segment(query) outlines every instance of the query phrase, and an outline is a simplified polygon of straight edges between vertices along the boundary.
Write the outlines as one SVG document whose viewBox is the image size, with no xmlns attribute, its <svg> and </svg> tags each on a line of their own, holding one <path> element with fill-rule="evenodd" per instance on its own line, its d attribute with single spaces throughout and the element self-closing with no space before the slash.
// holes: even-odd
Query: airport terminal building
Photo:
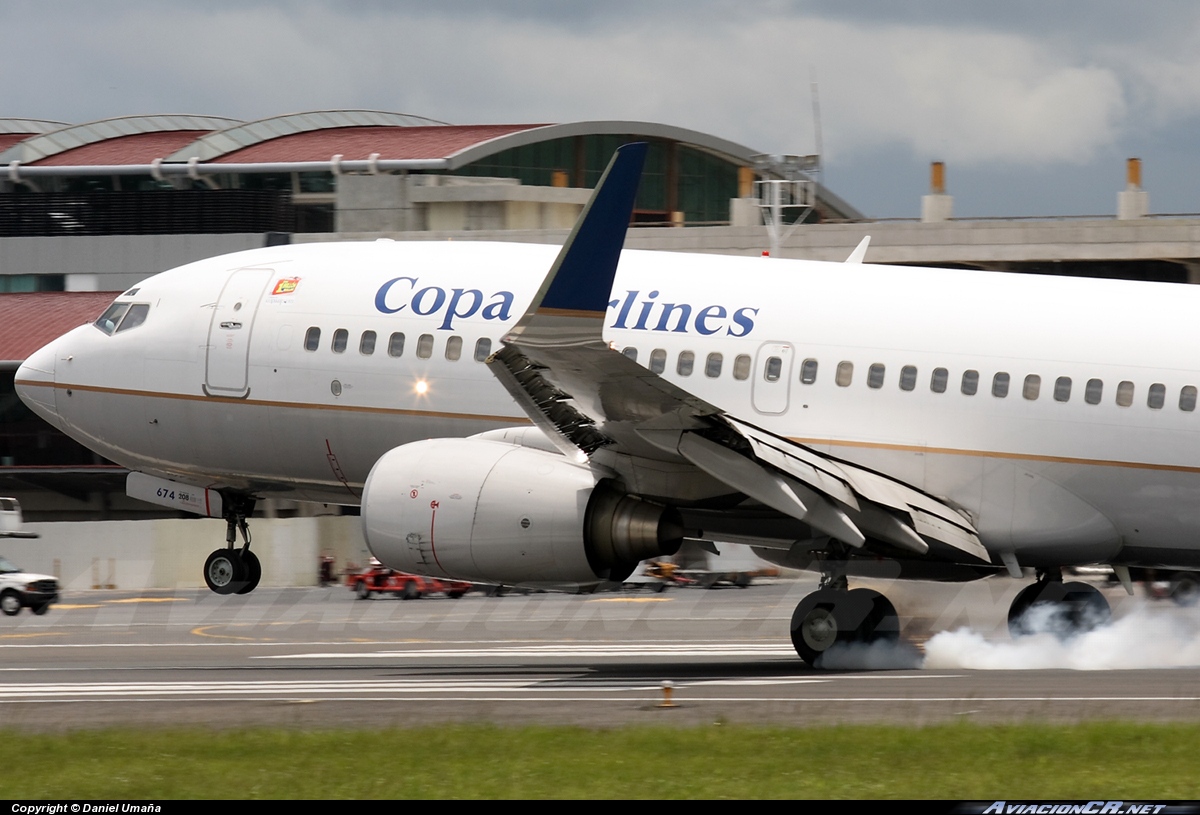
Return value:
<svg viewBox="0 0 1200 815">
<path fill-rule="evenodd" d="M 32 520 L 152 517 L 165 514 L 124 497 L 124 471 L 59 434 L 27 411 L 13 393 L 13 373 L 28 353 L 65 331 L 95 318 L 115 294 L 149 275 L 202 258 L 273 243 L 390 237 L 407 240 L 496 240 L 561 243 L 617 146 L 632 140 L 649 142 L 649 155 L 626 245 L 635 248 L 761 255 L 773 244 L 763 221 L 767 193 L 780 196 L 776 218 L 799 226 L 776 237 L 775 255 L 843 261 L 864 236 L 871 235 L 870 262 L 1197 282 L 1200 278 L 1200 218 L 1154 218 L 1138 178 L 1117 194 L 1116 217 L 1089 220 L 1041 219 L 970 221 L 954 219 L 952 199 L 936 178 L 927 194 L 914 190 L 914 219 L 874 222 L 819 182 L 819 157 L 776 156 L 714 136 L 665 124 L 613 120 L 551 124 L 449 124 L 405 113 L 342 110 L 308 112 L 249 121 L 198 115 L 143 115 L 76 124 L 25 119 L 0 119 L 0 405 L 0 494 L 18 495 Z M 285 514 L 302 510 L 278 506 L 270 510 Z"/>
</svg>

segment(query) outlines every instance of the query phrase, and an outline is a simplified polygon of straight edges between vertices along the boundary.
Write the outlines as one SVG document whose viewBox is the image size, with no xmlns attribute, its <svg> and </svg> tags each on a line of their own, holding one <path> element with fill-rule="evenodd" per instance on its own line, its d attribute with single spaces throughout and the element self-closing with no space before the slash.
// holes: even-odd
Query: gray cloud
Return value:
<svg viewBox="0 0 1200 815">
<path fill-rule="evenodd" d="M 828 179 L 864 211 L 882 215 L 915 214 L 921 189 L 911 187 L 931 159 L 949 160 L 952 177 L 973 186 L 951 191 L 980 207 L 962 214 L 994 214 L 991 205 L 1035 207 L 1038 178 L 1106 174 L 1126 154 L 1144 154 L 1148 178 L 1162 177 L 1151 198 L 1174 211 L 1200 209 L 1184 173 L 1156 167 L 1156 159 L 1190 168 L 1190 125 L 1200 110 L 1200 8 L 1185 2 L 1131 4 L 1107 0 L 1092 3 L 1024 2 L 985 5 L 936 0 L 909 2 L 691 2 L 564 4 L 542 0 L 487 4 L 453 0 L 434 4 L 397 2 L 214 2 L 166 5 L 145 0 L 115 0 L 106 4 L 0 1 L 11 36 L 0 56 L 0 115 L 80 121 L 134 113 L 195 112 L 254 118 L 307 109 L 364 107 L 397 110 L 454 122 L 528 122 L 612 118 L 660 121 L 710 132 L 762 151 L 808 153 L 814 149 L 809 82 L 819 80 Z M 1108 211 L 1112 202 L 1095 199 L 1097 182 L 1055 190 L 1051 199 L 1075 212 Z M 1032 202 L 1019 204 L 1022 178 Z"/>
</svg>

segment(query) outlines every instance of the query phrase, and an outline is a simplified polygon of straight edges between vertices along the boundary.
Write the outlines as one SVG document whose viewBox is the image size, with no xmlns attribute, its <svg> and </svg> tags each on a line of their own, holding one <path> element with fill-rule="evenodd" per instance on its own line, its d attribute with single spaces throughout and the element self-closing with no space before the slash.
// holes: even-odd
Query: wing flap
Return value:
<svg viewBox="0 0 1200 815">
<path fill-rule="evenodd" d="M 899 481 L 847 462 L 829 459 L 811 449 L 724 414 L 721 419 L 749 443 L 755 455 L 760 460 L 791 475 L 811 488 L 845 505 L 848 517 L 857 527 L 893 545 L 921 554 L 928 552 L 928 541 L 933 541 L 985 562 L 990 562 L 990 557 L 981 543 L 972 523 L 958 511 L 941 501 Z"/>
</svg>

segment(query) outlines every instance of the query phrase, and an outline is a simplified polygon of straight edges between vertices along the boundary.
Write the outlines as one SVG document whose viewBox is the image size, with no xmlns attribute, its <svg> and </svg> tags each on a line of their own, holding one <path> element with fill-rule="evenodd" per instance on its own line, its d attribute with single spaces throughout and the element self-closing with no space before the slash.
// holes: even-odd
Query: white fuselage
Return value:
<svg viewBox="0 0 1200 815">
<path fill-rule="evenodd" d="M 966 511 L 991 552 L 1015 551 L 1025 563 L 1102 561 L 1189 565 L 1199 558 L 1195 536 L 1200 527 L 1200 416 L 1195 409 L 1200 357 L 1192 348 L 1191 316 L 1200 311 L 1200 289 L 1172 285 L 803 261 L 627 251 L 621 257 L 604 337 L 691 394 L 770 431 L 886 473 Z M 152 277 L 117 300 L 150 306 L 142 325 L 108 334 L 92 324 L 78 328 L 31 357 L 17 377 L 23 399 L 67 433 L 128 468 L 193 483 L 324 502 L 356 504 L 371 466 L 389 449 L 418 439 L 467 435 L 529 423 L 482 361 L 524 312 L 558 251 L 556 246 L 382 241 L 268 248 L 203 261 Z"/>
</svg>

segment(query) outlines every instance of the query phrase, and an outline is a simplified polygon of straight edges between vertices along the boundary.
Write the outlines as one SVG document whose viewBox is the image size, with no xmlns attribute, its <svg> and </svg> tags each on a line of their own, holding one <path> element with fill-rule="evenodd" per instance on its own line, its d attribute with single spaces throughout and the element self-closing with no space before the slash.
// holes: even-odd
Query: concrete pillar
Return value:
<svg viewBox="0 0 1200 815">
<path fill-rule="evenodd" d="M 947 221 L 953 217 L 953 197 L 945 193 L 945 167 L 943 162 L 931 162 L 931 177 L 930 194 L 922 196 L 922 205 L 921 220 L 926 223 Z"/>
<path fill-rule="evenodd" d="M 762 226 L 763 222 L 760 204 L 760 199 L 744 197 L 730 199 L 730 226 Z"/>
<path fill-rule="evenodd" d="M 409 177 L 407 173 L 399 175 L 343 175 L 338 178 L 335 227 L 338 232 L 392 232 L 407 231 L 411 228 L 409 220 L 410 207 L 408 189 Z"/>
<path fill-rule="evenodd" d="M 1132 220 L 1145 217 L 1148 213 L 1148 193 L 1141 188 L 1141 160 L 1137 158 L 1128 158 L 1127 163 L 1127 186 L 1125 190 L 1118 193 L 1117 216 L 1118 220 Z"/>
</svg>

